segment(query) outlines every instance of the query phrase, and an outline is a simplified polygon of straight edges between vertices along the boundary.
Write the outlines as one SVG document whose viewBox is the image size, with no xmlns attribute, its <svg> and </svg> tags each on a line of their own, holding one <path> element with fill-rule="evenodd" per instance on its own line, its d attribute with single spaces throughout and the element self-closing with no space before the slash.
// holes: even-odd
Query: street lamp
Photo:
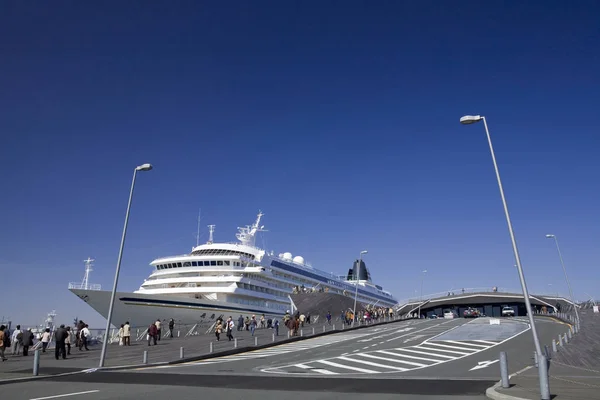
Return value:
<svg viewBox="0 0 600 400">
<path fill-rule="evenodd" d="M 367 254 L 369 252 L 365 250 L 360 252 L 359 261 L 357 268 L 355 286 L 356 284 L 355 291 L 355 295 L 353 311 L 353 326 L 356 319 L 356 308 L 357 302 L 358 286 L 360 278 L 360 269 L 362 262 L 362 258 L 363 254 Z"/>
<path fill-rule="evenodd" d="M 422 273 L 421 279 L 420 296 L 418 310 L 418 319 L 422 318 L 421 317 L 420 311 L 421 309 L 422 299 L 423 287 L 423 283 L 424 277 L 427 272 L 427 270 L 423 270 Z"/>
<path fill-rule="evenodd" d="M 577 323 L 579 326 L 580 321 L 579 316 L 577 309 L 577 307 L 575 303 L 573 294 L 564 263 L 560 250 L 559 246 L 558 241 L 555 235 L 551 234 L 547 234 L 545 238 L 554 239 L 558 253 L 559 257 L 563 270 L 568 287 L 571 301 L 573 305 L 575 311 Z"/>
<path fill-rule="evenodd" d="M 137 171 L 149 171 L 153 168 L 151 164 L 146 163 L 139 166 L 134 169 L 133 177 L 127 208 L 124 225 L 120 246 L 114 281 L 109 306 L 106 329 L 101 352 L 99 366 L 101 369 L 104 365 L 111 322 L 114 303 L 118 281 L 122 257 L 128 222 L 134 189 Z"/>
<path fill-rule="evenodd" d="M 483 121 L 494 167 L 506 218 L 513 249 L 523 293 L 526 308 L 528 315 L 536 351 L 539 356 L 543 356 L 538 337 L 527 287 L 523 271 L 516 241 L 506 201 L 498 167 L 496 160 L 490 135 L 485 117 L 478 115 L 467 115 L 460 118 L 460 122 L 465 125 Z"/>
</svg>

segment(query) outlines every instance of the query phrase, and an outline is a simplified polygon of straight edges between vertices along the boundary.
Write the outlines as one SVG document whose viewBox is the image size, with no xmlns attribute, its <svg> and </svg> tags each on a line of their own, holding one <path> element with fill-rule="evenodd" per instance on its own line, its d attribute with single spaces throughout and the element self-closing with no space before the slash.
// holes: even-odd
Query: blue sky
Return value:
<svg viewBox="0 0 600 400">
<path fill-rule="evenodd" d="M 373 278 L 401 299 L 415 295 L 423 268 L 428 270 L 425 293 L 468 287 L 520 287 L 483 125 L 461 126 L 458 121 L 464 113 L 487 116 L 531 292 L 567 291 L 556 251 L 546 233 L 558 235 L 577 298 L 598 297 L 599 219 L 600 37 L 597 21 L 598 2 L 522 2 L 486 4 L 479 2 L 249 2 L 67 2 L 37 3 L 13 1 L 4 3 L 0 26 L 0 183 L 4 189 L 1 200 L 0 267 L 4 274 L 3 298 L 16 299 L 0 313 L 22 323 L 39 323 L 52 308 L 68 324 L 76 315 L 102 327 L 102 319 L 67 290 L 67 282 L 82 280 L 84 258 L 97 259 L 92 281 L 111 287 L 133 167 L 149 161 L 155 169 L 138 177 L 119 285 L 121 291 L 135 290 L 152 269 L 148 265 L 155 257 L 188 252 L 194 244 L 198 209 L 202 208 L 202 241 L 207 239 L 207 223 L 217 224 L 215 239 L 232 242 L 237 226 L 251 223 L 261 208 L 268 231 L 259 242 L 271 250 L 301 255 L 319 269 L 344 274 L 363 248 Z"/>
</svg>

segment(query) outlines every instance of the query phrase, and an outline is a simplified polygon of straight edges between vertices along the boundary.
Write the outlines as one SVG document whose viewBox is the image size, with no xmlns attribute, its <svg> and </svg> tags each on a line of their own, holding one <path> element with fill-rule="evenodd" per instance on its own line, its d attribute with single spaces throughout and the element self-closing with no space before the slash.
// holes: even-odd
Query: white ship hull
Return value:
<svg viewBox="0 0 600 400">
<path fill-rule="evenodd" d="M 147 328 L 150 324 L 158 319 L 165 322 L 173 318 L 177 327 L 188 326 L 188 329 L 197 324 L 197 330 L 201 332 L 210 328 L 219 316 L 225 319 L 231 316 L 236 323 L 240 315 L 244 317 L 256 315 L 258 320 L 260 315 L 265 314 L 265 319 L 279 317 L 284 314 L 274 314 L 272 310 L 263 309 L 259 306 L 248 309 L 241 308 L 239 304 L 231 304 L 203 299 L 201 300 L 176 296 L 117 292 L 113 309 L 112 324 L 117 327 L 128 321 L 132 327 Z M 111 292 L 105 291 L 74 289 L 69 290 L 76 295 L 105 318 L 107 318 Z"/>
</svg>

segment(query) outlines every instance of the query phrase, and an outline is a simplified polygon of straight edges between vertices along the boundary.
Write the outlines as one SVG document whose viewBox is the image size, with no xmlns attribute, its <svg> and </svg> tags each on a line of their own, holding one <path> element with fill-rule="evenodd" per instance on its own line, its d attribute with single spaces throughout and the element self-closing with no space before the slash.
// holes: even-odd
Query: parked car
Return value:
<svg viewBox="0 0 600 400">
<path fill-rule="evenodd" d="M 465 310 L 463 314 L 464 318 L 476 318 L 480 316 L 480 314 L 479 310 L 470 307 L 466 310 Z"/>
<path fill-rule="evenodd" d="M 502 316 L 505 317 L 514 317 L 515 313 L 513 308 L 508 306 L 504 306 L 502 309 Z"/>
<path fill-rule="evenodd" d="M 443 315 L 444 319 L 452 319 L 456 317 L 456 315 L 453 311 L 449 310 L 445 310 Z"/>
</svg>

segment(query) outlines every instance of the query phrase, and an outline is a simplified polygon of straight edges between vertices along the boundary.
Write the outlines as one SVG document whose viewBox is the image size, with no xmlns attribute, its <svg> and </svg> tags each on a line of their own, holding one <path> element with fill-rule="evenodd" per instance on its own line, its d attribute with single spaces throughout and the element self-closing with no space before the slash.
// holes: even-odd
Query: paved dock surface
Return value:
<svg viewBox="0 0 600 400">
<path fill-rule="evenodd" d="M 232 355 L 171 365 L 158 365 L 122 371 L 100 371 L 49 378 L 39 381 L 4 385 L 1 391 L 10 398 L 34 399 L 83 392 L 74 396 L 92 399 L 127 398 L 136 399 L 147 395 L 183 399 L 214 395 L 248 399 L 296 398 L 309 396 L 316 399 L 353 398 L 368 396 L 375 399 L 399 398 L 406 399 L 483 399 L 485 390 L 498 381 L 498 355 L 500 351 L 507 351 L 511 360 L 511 373 L 532 363 L 533 347 L 529 326 L 526 319 L 514 318 L 500 319 L 500 325 L 490 324 L 490 318 L 471 320 L 461 319 L 410 320 L 346 331 Z M 539 318 L 541 336 L 548 340 L 566 329 L 566 325 L 547 318 Z"/>
<path fill-rule="evenodd" d="M 552 355 L 549 370 L 550 379 L 549 380 L 550 392 L 554 400 L 600 400 L 600 314 L 595 314 L 589 309 L 580 311 L 581 323 L 581 332 L 573 336 L 572 340 L 563 347 L 558 346 L 558 353 Z M 505 389 L 499 388 L 495 390 L 501 394 L 517 398 L 535 400 L 540 398 L 538 370 L 532 367 L 509 379 L 512 387 Z M 547 344 L 551 349 L 551 342 L 547 343 L 540 338 L 542 345 Z M 560 332 L 565 333 L 567 328 Z"/>
</svg>

